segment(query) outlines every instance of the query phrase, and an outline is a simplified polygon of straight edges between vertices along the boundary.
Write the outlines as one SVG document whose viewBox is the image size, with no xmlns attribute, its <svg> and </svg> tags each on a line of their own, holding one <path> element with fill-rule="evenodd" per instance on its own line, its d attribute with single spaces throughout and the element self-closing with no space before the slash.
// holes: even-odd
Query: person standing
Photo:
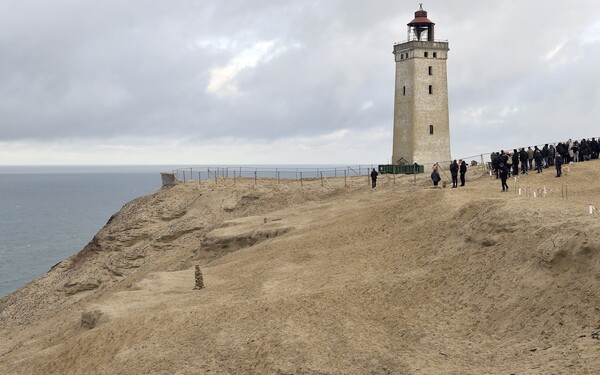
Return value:
<svg viewBox="0 0 600 375">
<path fill-rule="evenodd" d="M 543 163 L 543 168 L 548 168 L 549 164 L 549 160 L 548 159 L 549 155 L 549 151 L 548 144 L 545 144 L 542 149 L 541 151 Z"/>
<path fill-rule="evenodd" d="M 456 160 L 455 160 L 451 163 L 450 168 L 450 170 L 452 178 L 452 188 L 457 188 L 458 184 L 458 175 L 459 167 Z"/>
<path fill-rule="evenodd" d="M 537 148 L 539 147 L 535 146 L 534 155 L 535 164 L 537 172 L 537 173 L 541 173 L 542 171 L 542 156 L 541 151 Z"/>
<path fill-rule="evenodd" d="M 573 156 L 572 160 L 573 162 L 577 162 L 581 161 L 579 159 L 580 146 L 578 141 L 574 141 L 574 142 L 571 149 L 572 151 Z"/>
<path fill-rule="evenodd" d="M 528 174 L 528 167 L 527 169 L 528 163 L 527 165 L 528 159 L 528 154 L 524 147 L 522 147 L 520 151 L 520 160 L 522 168 L 522 173 L 524 174 Z"/>
<path fill-rule="evenodd" d="M 554 162 L 556 151 L 556 150 L 553 144 L 550 144 L 548 150 L 548 158 L 549 166 L 554 166 Z"/>
<path fill-rule="evenodd" d="M 379 173 L 373 168 L 371 174 L 370 173 L 372 184 L 372 188 L 376 188 L 377 178 Z"/>
<path fill-rule="evenodd" d="M 491 165 L 494 175 L 495 173 L 496 179 L 498 179 L 498 173 L 499 163 L 500 161 L 497 154 L 498 153 L 492 152 L 490 156 L 491 160 Z"/>
<path fill-rule="evenodd" d="M 437 165 L 434 164 L 432 168 L 431 178 L 435 188 L 436 187 L 437 187 L 439 182 L 441 179 L 440 174 L 439 174 Z"/>
<path fill-rule="evenodd" d="M 558 154 L 560 155 L 562 160 L 564 161 L 566 157 L 566 144 L 564 144 L 561 142 L 559 142 L 556 147 L 556 154 Z"/>
<path fill-rule="evenodd" d="M 573 143 L 572 139 L 569 139 L 566 145 L 567 151 L 567 155 L 566 162 L 569 163 L 573 161 L 573 157 L 574 157 L 572 146 L 573 148 Z"/>
<path fill-rule="evenodd" d="M 529 146 L 527 151 L 529 167 L 528 169 L 531 170 L 533 169 L 533 166 L 534 152 L 531 148 L 531 146 Z"/>
<path fill-rule="evenodd" d="M 562 173 L 562 169 L 563 159 L 561 154 L 557 152 L 556 154 L 555 161 L 555 165 L 557 173 L 556 178 L 561 177 Z"/>
<path fill-rule="evenodd" d="M 592 138 L 592 139 L 589 146 L 590 146 L 591 156 L 592 159 L 597 159 L 600 148 L 598 141 L 599 142 L 600 142 L 600 138 L 597 142 L 595 138 Z"/>
<path fill-rule="evenodd" d="M 460 160 L 460 166 L 459 168 L 461 185 L 459 186 L 465 186 L 465 175 L 467 171 L 467 166 L 465 161 L 464 160 Z"/>
<path fill-rule="evenodd" d="M 503 163 L 501 163 L 500 166 L 500 173 L 499 171 L 501 181 L 502 183 L 502 191 L 508 191 L 509 188 L 506 182 L 508 177 L 509 172 L 507 166 Z"/>
<path fill-rule="evenodd" d="M 514 148 L 512 156 L 513 171 L 513 175 L 516 176 L 518 175 L 519 167 L 518 169 L 519 163 L 519 154 L 516 148 L 515 150 Z"/>
</svg>

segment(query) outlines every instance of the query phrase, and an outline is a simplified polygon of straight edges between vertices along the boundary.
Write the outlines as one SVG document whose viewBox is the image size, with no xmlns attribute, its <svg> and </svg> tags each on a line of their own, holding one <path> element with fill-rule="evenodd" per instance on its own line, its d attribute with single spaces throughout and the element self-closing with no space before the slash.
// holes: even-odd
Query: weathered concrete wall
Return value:
<svg viewBox="0 0 600 375">
<path fill-rule="evenodd" d="M 176 183 L 176 178 L 174 173 L 161 173 L 162 186 L 165 187 L 171 187 L 175 185 Z"/>
<path fill-rule="evenodd" d="M 412 41 L 393 46 L 396 59 L 396 72 L 393 149 L 392 162 L 395 163 L 403 159 L 408 163 L 427 164 L 450 160 L 450 151 L 448 95 L 446 61 L 448 54 L 448 42 L 434 42 Z M 433 125 L 433 134 L 430 134 L 430 125 Z M 428 91 L 431 85 L 432 92 Z"/>
</svg>

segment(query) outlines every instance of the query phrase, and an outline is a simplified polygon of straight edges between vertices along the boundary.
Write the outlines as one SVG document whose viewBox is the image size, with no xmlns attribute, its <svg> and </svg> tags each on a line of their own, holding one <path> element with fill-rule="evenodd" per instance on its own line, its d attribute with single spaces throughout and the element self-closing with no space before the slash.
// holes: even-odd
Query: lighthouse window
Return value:
<svg viewBox="0 0 600 375">
<path fill-rule="evenodd" d="M 428 69 L 428 74 L 431 75 L 432 75 L 432 66 L 429 66 Z"/>
<path fill-rule="evenodd" d="M 432 135 L 434 134 L 434 127 L 433 125 L 429 125 L 429 134 Z"/>
<path fill-rule="evenodd" d="M 435 52 L 433 52 L 433 58 L 437 58 L 437 53 Z"/>
<path fill-rule="evenodd" d="M 429 85 L 429 94 L 433 94 L 433 90 L 432 85 Z"/>
<path fill-rule="evenodd" d="M 424 52 L 424 57 L 428 57 L 428 52 Z"/>
</svg>

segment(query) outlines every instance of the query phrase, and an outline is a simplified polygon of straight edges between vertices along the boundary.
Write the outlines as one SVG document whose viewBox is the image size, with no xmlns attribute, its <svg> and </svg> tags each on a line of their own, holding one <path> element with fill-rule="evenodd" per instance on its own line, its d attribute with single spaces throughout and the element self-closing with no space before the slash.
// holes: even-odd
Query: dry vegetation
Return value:
<svg viewBox="0 0 600 375">
<path fill-rule="evenodd" d="M 255 181 L 188 182 L 134 200 L 117 213 L 80 253 L 56 265 L 48 274 L 0 301 L 0 374 L 520 374 L 598 374 L 600 364 L 600 213 L 589 215 L 588 203 L 600 205 L 600 160 L 572 165 L 568 176 L 557 179 L 551 169 L 521 177 L 520 186 L 550 189 L 545 199 L 500 192 L 500 181 L 469 170 L 467 186 L 457 189 L 432 189 L 427 175 L 420 175 L 415 185 L 411 175 L 395 179 L 383 175 L 378 188 L 372 191 L 365 176 L 348 179 L 348 188 L 339 179 L 322 185 L 318 179 L 300 187 L 297 182 Z M 194 264 L 202 265 L 206 289 L 194 290 Z M 561 184 L 568 184 L 569 200 L 561 199 Z"/>
</svg>

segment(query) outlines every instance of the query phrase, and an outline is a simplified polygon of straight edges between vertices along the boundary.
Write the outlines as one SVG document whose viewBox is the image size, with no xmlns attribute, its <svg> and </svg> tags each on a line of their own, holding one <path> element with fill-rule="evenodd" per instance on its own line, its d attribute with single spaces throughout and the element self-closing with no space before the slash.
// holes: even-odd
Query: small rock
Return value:
<svg viewBox="0 0 600 375">
<path fill-rule="evenodd" d="M 108 315 L 100 309 L 93 309 L 95 310 L 86 311 L 82 313 L 81 318 L 81 327 L 87 330 L 94 328 L 100 324 L 108 321 Z"/>
</svg>

